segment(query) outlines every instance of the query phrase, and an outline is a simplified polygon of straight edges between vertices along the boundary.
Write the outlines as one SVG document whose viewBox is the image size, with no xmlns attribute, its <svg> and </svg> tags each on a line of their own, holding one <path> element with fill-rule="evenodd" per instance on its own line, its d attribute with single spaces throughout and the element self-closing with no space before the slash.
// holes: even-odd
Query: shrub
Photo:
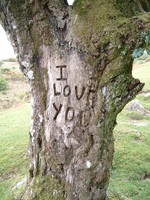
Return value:
<svg viewBox="0 0 150 200">
<path fill-rule="evenodd" d="M 10 58 L 3 60 L 3 62 L 17 62 L 17 59 L 15 58 Z"/>
<path fill-rule="evenodd" d="M 8 68 L 2 68 L 1 71 L 2 74 L 10 74 L 10 69 Z"/>
<path fill-rule="evenodd" d="M 0 78 L 0 91 L 4 91 L 8 89 L 8 83 L 2 78 Z"/>
<path fill-rule="evenodd" d="M 0 61 L 0 67 L 4 64 L 2 63 L 4 62 Z"/>
</svg>

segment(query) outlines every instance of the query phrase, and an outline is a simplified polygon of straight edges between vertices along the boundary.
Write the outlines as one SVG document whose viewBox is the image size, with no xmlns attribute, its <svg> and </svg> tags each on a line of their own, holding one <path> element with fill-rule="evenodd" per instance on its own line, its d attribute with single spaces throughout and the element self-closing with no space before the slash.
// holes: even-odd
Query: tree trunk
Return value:
<svg viewBox="0 0 150 200">
<path fill-rule="evenodd" d="M 30 176 L 28 188 L 23 199 L 76 200 L 101 200 L 106 199 L 106 195 L 110 174 L 113 156 L 114 146 L 113 130 L 116 122 L 116 116 L 131 99 L 142 89 L 143 85 L 132 77 L 132 69 L 133 59 L 131 55 L 134 49 L 144 45 L 144 38 L 148 32 L 150 25 L 150 14 L 145 14 L 134 17 L 134 12 L 139 10 L 136 2 L 130 2 L 110 0 L 85 0 L 87 1 L 76 0 L 73 7 L 66 6 L 63 0 L 1 0 L 0 5 L 0 9 L 1 13 L 0 18 L 3 25 L 11 40 L 13 46 L 17 53 L 22 70 L 28 79 L 31 87 L 31 97 L 32 113 L 29 150 L 30 160 Z"/>
</svg>

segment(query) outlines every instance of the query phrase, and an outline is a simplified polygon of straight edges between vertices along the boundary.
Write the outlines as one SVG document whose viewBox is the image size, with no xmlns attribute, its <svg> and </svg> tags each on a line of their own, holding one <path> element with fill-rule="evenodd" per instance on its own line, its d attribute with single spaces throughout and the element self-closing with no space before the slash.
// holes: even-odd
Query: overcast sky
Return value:
<svg viewBox="0 0 150 200">
<path fill-rule="evenodd" d="M 15 57 L 13 49 L 9 41 L 8 40 L 6 35 L 5 32 L 1 26 L 0 24 L 0 60 L 4 59 L 9 58 Z M 73 4 L 74 0 L 68 0 L 68 2 L 71 6 Z"/>
<path fill-rule="evenodd" d="M 13 49 L 11 45 L 6 36 L 5 32 L 1 26 L 0 24 L 0 60 L 4 59 L 9 58 L 15 57 Z"/>
<path fill-rule="evenodd" d="M 68 4 L 71 5 L 73 4 L 74 0 L 68 0 Z"/>
</svg>

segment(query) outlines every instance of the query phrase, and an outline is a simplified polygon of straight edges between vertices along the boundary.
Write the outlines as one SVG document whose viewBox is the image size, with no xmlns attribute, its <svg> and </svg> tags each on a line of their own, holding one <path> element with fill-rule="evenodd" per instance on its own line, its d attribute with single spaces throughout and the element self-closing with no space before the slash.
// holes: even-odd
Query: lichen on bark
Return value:
<svg viewBox="0 0 150 200">
<path fill-rule="evenodd" d="M 61 185 L 58 180 L 57 178 L 56 180 L 52 174 L 50 174 L 46 176 L 41 177 L 43 176 L 38 177 L 38 176 L 31 181 L 30 186 L 33 189 L 28 189 L 25 191 L 25 195 L 23 197 L 24 200 L 31 200 L 29 199 L 38 200 L 36 199 L 43 200 L 64 200 L 64 190 L 62 182 Z"/>
</svg>

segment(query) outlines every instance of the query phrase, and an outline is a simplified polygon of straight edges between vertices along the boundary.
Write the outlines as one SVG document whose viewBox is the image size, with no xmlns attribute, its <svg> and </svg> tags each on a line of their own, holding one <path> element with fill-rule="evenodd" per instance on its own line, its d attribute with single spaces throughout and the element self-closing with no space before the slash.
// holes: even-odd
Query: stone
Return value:
<svg viewBox="0 0 150 200">
<path fill-rule="evenodd" d="M 24 185 L 26 184 L 27 180 L 25 177 L 23 180 L 18 183 L 17 184 L 15 187 L 14 186 L 12 190 L 18 189 Z"/>
<path fill-rule="evenodd" d="M 145 114 L 149 115 L 150 113 L 150 111 L 146 110 L 139 100 L 135 99 L 137 100 L 133 100 L 132 102 L 126 109 L 127 112 L 133 111 L 138 113 L 141 114 Z"/>
<path fill-rule="evenodd" d="M 150 92 L 146 93 L 143 95 L 146 97 L 150 97 Z"/>
</svg>

